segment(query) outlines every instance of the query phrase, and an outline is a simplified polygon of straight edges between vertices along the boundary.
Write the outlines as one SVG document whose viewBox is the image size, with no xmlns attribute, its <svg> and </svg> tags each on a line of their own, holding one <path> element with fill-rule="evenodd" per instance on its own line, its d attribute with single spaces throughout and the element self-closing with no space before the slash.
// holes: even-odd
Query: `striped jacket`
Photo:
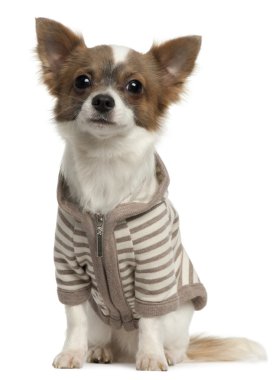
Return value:
<svg viewBox="0 0 279 380">
<path fill-rule="evenodd" d="M 76 305 L 88 300 L 93 308 L 103 321 L 117 328 L 123 326 L 128 330 L 137 329 L 139 316 L 146 317 L 160 316 L 175 310 L 182 304 L 192 300 L 196 310 L 203 308 L 206 303 L 206 292 L 197 275 L 190 260 L 181 243 L 179 228 L 179 219 L 176 211 L 166 196 L 169 179 L 167 172 L 160 158 L 156 154 L 156 163 L 158 183 L 158 190 L 150 203 L 131 203 L 121 204 L 107 215 L 94 215 L 81 210 L 77 204 L 71 199 L 68 186 L 64 178 L 60 173 L 57 192 L 59 207 L 57 220 L 54 255 L 59 300 L 63 303 L 69 305 Z"/>
</svg>

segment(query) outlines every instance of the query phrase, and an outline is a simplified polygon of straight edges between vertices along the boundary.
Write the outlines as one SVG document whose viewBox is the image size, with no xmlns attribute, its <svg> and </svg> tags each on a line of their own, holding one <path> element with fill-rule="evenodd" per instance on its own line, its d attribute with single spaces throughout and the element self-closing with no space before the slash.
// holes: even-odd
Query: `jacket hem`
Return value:
<svg viewBox="0 0 279 380">
<path fill-rule="evenodd" d="M 91 285 L 89 286 L 76 291 L 71 291 L 63 290 L 59 288 L 57 290 L 58 297 L 60 302 L 66 305 L 73 306 L 78 305 L 88 300 L 90 293 L 91 289 Z"/>
<path fill-rule="evenodd" d="M 129 331 L 134 330 L 138 328 L 138 319 L 134 319 L 124 321 L 119 318 L 120 317 L 116 317 L 109 315 L 105 315 L 103 314 L 94 300 L 92 296 L 89 298 L 89 302 L 94 311 L 103 322 L 108 325 L 114 328 L 119 329 L 123 326 L 125 330 Z"/>
<path fill-rule="evenodd" d="M 164 315 L 169 313 L 178 309 L 179 306 L 184 304 L 192 300 L 195 310 L 200 310 L 206 305 L 207 297 L 205 289 L 202 284 L 198 283 L 199 284 L 187 285 L 184 286 L 179 290 L 178 295 L 173 296 L 166 300 L 156 303 L 141 301 L 137 299 L 135 301 L 135 309 L 138 314 L 142 317 L 155 317 Z"/>
</svg>

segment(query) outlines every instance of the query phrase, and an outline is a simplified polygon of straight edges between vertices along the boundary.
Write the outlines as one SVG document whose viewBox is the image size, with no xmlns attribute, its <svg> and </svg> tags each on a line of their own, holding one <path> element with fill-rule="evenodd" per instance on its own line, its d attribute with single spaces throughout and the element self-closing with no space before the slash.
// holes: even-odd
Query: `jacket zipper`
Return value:
<svg viewBox="0 0 279 380">
<path fill-rule="evenodd" d="M 96 247 L 97 257 L 102 257 L 103 255 L 103 246 L 104 228 L 104 219 L 105 219 L 103 214 L 97 213 L 99 214 L 95 214 L 96 226 Z"/>
</svg>

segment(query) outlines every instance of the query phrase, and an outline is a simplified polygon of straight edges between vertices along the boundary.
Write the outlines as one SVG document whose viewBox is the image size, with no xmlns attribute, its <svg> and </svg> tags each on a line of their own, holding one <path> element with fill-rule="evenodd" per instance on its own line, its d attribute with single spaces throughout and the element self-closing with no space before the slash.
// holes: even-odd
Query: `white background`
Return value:
<svg viewBox="0 0 279 380">
<path fill-rule="evenodd" d="M 1 1 L 0 9 L 1 67 L 1 137 L 0 141 L 1 187 L 1 303 L 0 346 L 1 354 L 0 377 L 4 379 L 20 378 L 57 379 L 93 379 L 100 375 L 127 378 L 144 378 L 231 379 L 248 377 L 255 379 L 278 379 L 278 320 L 279 188 L 278 166 L 279 160 L 279 126 L 278 113 L 279 69 L 278 41 L 279 35 L 277 1 L 235 1 L 177 1 L 125 1 L 121 0 L 89 1 L 30 1 Z M 102 43 L 126 45 L 140 51 L 147 51 L 152 43 L 187 34 L 203 35 L 203 43 L 196 72 L 189 82 L 188 93 L 184 101 L 172 108 L 166 126 L 166 132 L 158 149 L 168 168 L 171 177 L 170 196 L 180 214 L 183 242 L 209 292 L 208 306 L 202 311 L 195 314 L 192 331 L 225 336 L 246 336 L 261 342 L 267 350 L 269 361 L 265 363 L 178 365 L 167 373 L 137 373 L 131 365 L 87 365 L 80 371 L 54 370 L 51 366 L 52 358 L 61 349 L 65 327 L 63 308 L 57 300 L 52 255 L 56 210 L 55 190 L 63 144 L 56 134 L 51 114 L 53 102 L 44 87 L 39 84 L 37 63 L 32 50 L 35 45 L 34 16 L 53 18 L 83 33 L 89 46 Z"/>
</svg>

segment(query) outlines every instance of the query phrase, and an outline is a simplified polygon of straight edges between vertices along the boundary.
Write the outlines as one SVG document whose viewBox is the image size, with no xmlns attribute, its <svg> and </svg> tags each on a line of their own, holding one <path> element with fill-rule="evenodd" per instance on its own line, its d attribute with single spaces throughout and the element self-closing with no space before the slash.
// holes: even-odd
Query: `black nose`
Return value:
<svg viewBox="0 0 279 380">
<path fill-rule="evenodd" d="M 92 104 L 94 108 L 98 111 L 102 113 L 110 111 L 114 108 L 115 104 L 115 102 L 113 98 L 109 95 L 101 94 L 97 95 L 92 99 Z"/>
</svg>

